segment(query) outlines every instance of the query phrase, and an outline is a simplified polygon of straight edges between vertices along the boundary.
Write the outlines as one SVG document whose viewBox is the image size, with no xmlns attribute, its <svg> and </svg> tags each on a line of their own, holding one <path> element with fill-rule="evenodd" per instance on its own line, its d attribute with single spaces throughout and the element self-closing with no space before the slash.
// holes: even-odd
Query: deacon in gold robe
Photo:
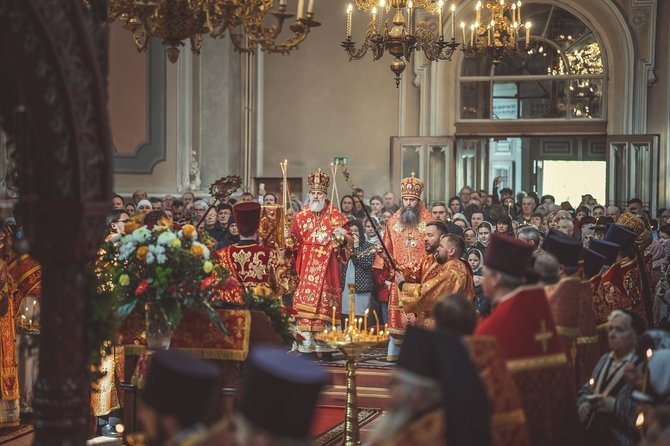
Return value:
<svg viewBox="0 0 670 446">
<path fill-rule="evenodd" d="M 14 316 L 14 298 L 17 291 L 15 283 L 4 260 L 0 260 L 0 428 L 18 426 L 20 416 L 18 370 L 15 354 L 15 346 L 16 336 Z M 0 228 L 0 257 L 5 258 L 5 254 L 10 250 L 8 234 L 3 224 Z"/>
<path fill-rule="evenodd" d="M 463 239 L 456 235 L 447 233 L 448 229 L 444 223 L 435 221 L 427 224 L 426 229 L 426 248 L 428 252 L 416 268 L 408 268 L 402 278 L 401 302 L 406 313 L 414 313 L 416 317 L 415 324 L 430 328 L 434 327 L 433 307 L 440 297 L 457 293 L 465 296 L 472 301 L 475 295 L 473 278 L 469 267 L 461 258 L 465 248 Z"/>
</svg>

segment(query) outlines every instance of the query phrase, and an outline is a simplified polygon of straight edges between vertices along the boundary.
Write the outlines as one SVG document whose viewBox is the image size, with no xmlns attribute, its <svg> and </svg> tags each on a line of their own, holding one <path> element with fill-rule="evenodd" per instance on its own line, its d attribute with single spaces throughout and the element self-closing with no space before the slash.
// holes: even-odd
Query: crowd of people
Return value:
<svg viewBox="0 0 670 446">
<path fill-rule="evenodd" d="M 327 198 L 330 178 L 320 170 L 309 175 L 310 195 L 301 203 L 295 197 L 285 209 L 291 223 L 285 230 L 287 245 L 283 250 L 297 279 L 295 288 L 282 290 L 295 310 L 297 328 L 304 339 L 293 347 L 306 359 L 329 359 L 329 352 L 315 342 L 314 335 L 330 327 L 331 316 L 341 330 L 347 318 L 378 314 L 390 333 L 387 360 L 396 363 L 389 414 L 374 440 L 375 444 L 527 444 L 652 445 L 670 441 L 670 377 L 670 347 L 667 267 L 670 209 L 661 209 L 652 217 L 638 198 L 631 198 L 624 207 L 600 204 L 590 195 L 583 195 L 580 203 L 556 202 L 553 196 L 499 189 L 496 178 L 490 192 L 464 186 L 456 197 L 426 205 L 421 201 L 424 183 L 413 175 L 402 180 L 400 200 L 391 192 L 367 198 L 361 188 L 332 204 Z M 249 192 L 211 208 L 209 201 L 187 191 L 179 200 L 168 194 L 161 200 L 138 190 L 129 201 L 115 194 L 108 228 L 111 233 L 123 233 L 123 225 L 135 212 L 168 216 L 177 224 L 191 223 L 217 241 L 216 252 L 248 250 L 257 243 L 261 206 L 280 204 L 272 192 L 258 198 Z M 257 431 L 249 423 L 255 409 L 247 405 L 240 414 L 221 423 L 206 435 L 240 445 L 229 430 L 236 423 L 249 429 L 248 434 L 284 437 L 276 423 Z M 294 361 L 296 357 L 266 353 L 278 364 Z M 307 441 L 305 426 L 301 427 L 296 444 Z M 273 395 L 257 395 L 259 407 Z M 510 417 L 506 423 L 496 423 L 497 417 Z"/>
</svg>

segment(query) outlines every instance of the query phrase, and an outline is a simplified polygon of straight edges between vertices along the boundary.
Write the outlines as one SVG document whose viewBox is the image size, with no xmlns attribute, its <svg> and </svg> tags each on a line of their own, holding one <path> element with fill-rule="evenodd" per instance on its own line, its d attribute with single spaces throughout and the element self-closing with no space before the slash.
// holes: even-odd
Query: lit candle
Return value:
<svg viewBox="0 0 670 446">
<path fill-rule="evenodd" d="M 455 38 L 455 12 L 456 8 L 455 4 L 452 3 L 451 8 L 451 39 L 454 40 Z"/>
<path fill-rule="evenodd" d="M 512 40 L 514 45 L 517 46 L 518 28 L 518 22 L 514 21 L 513 26 L 513 33 Z"/>
<path fill-rule="evenodd" d="M 649 361 L 653 355 L 653 351 L 651 349 L 647 349 L 646 352 L 646 356 L 644 362 L 644 372 L 642 386 L 641 390 L 643 394 L 644 392 L 645 394 L 648 383 L 649 377 Z"/>
<path fill-rule="evenodd" d="M 408 13 L 407 33 L 411 35 L 413 30 L 413 4 L 412 0 L 410 0 L 407 5 Z"/>
<path fill-rule="evenodd" d="M 386 322 L 385 326 L 385 330 L 383 331 L 388 332 L 388 325 Z"/>
<path fill-rule="evenodd" d="M 481 14 L 482 2 L 480 1 L 478 1 L 476 5 L 476 22 L 479 22 L 481 18 Z"/>
<path fill-rule="evenodd" d="M 530 36 L 531 22 L 526 22 L 525 25 L 525 38 L 526 46 L 529 46 L 530 40 Z"/>
<path fill-rule="evenodd" d="M 369 309 L 366 309 L 364 313 L 364 331 L 367 331 L 367 324 Z"/>
<path fill-rule="evenodd" d="M 439 0 L 438 5 L 438 34 L 439 38 L 443 39 L 444 35 L 443 30 L 443 18 L 442 14 L 443 4 L 443 0 Z"/>
<path fill-rule="evenodd" d="M 377 7 L 373 7 L 371 11 L 372 13 L 372 20 L 371 24 L 372 26 L 375 30 L 376 32 L 377 14 Z"/>
<path fill-rule="evenodd" d="M 300 21 L 299 20 L 303 17 L 304 0 L 298 0 L 297 9 L 296 20 Z"/>
<path fill-rule="evenodd" d="M 333 330 L 335 330 L 336 312 L 336 306 L 332 306 L 332 324 Z"/>
<path fill-rule="evenodd" d="M 466 39 L 465 22 L 462 21 L 461 23 L 462 39 L 462 44 L 465 48 L 466 43 Z"/>
<path fill-rule="evenodd" d="M 378 316 L 375 310 L 373 310 L 373 314 L 375 319 L 376 326 L 376 330 L 378 334 L 379 332 L 379 321 Z"/>
<path fill-rule="evenodd" d="M 314 0 L 309 0 L 308 3 L 307 12 L 308 14 L 312 14 L 313 12 Z"/>
<path fill-rule="evenodd" d="M 385 0 L 380 0 L 379 3 L 380 10 L 379 19 L 379 33 L 383 35 L 384 29 L 384 20 L 386 8 L 385 7 Z"/>
<path fill-rule="evenodd" d="M 521 7 L 522 3 L 523 2 L 519 1 L 517 3 L 517 10 L 518 22 L 521 23 Z"/>
<path fill-rule="evenodd" d="M 345 322 L 344 329 L 345 333 L 348 329 L 349 327 L 349 319 L 347 318 L 345 318 Z"/>
<path fill-rule="evenodd" d="M 347 8 L 347 17 L 346 32 L 346 36 L 347 38 L 351 38 L 352 34 L 352 21 L 353 5 L 350 3 Z"/>
</svg>

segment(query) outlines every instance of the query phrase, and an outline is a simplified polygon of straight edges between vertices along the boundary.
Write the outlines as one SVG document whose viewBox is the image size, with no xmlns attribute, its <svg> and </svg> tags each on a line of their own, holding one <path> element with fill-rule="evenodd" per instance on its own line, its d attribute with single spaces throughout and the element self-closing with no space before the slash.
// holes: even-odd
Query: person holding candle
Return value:
<svg viewBox="0 0 670 446">
<path fill-rule="evenodd" d="M 327 198 L 330 177 L 319 168 L 308 176 L 307 180 L 310 188 L 309 205 L 300 211 L 293 219 L 287 244 L 294 259 L 296 271 L 300 279 L 293 297 L 293 307 L 297 313 L 296 317 L 298 330 L 305 339 L 301 344 L 293 347 L 302 353 L 313 354 L 318 350 L 312 334 L 323 331 L 331 323 L 333 306 L 341 308 L 342 290 L 342 274 L 341 265 L 347 263 L 353 246 L 353 238 L 349 229 L 344 227 L 348 220 Z M 340 325 L 337 317 L 335 326 Z"/>
<path fill-rule="evenodd" d="M 593 384 L 586 383 L 576 396 L 580 420 L 586 431 L 587 439 L 586 445 L 615 445 L 620 446 L 637 444 L 639 437 L 634 424 L 639 411 L 638 406 L 632 397 L 633 387 L 625 378 L 626 367 L 630 364 L 638 369 L 643 362 L 636 353 L 637 340 L 644 330 L 644 321 L 636 314 L 627 310 L 615 310 L 609 315 L 607 325 L 609 352 L 602 356 L 592 371 Z"/>
</svg>

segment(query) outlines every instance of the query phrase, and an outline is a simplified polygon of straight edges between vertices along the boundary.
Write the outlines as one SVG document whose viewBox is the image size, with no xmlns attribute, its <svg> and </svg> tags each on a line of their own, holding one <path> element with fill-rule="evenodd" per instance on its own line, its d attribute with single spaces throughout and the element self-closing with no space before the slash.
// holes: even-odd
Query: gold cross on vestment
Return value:
<svg viewBox="0 0 670 446">
<path fill-rule="evenodd" d="M 546 330 L 546 323 L 543 318 L 540 323 L 540 331 L 534 335 L 534 341 L 542 343 L 542 347 L 543 353 L 547 353 L 547 344 L 549 340 L 553 337 L 553 332 Z"/>
</svg>

